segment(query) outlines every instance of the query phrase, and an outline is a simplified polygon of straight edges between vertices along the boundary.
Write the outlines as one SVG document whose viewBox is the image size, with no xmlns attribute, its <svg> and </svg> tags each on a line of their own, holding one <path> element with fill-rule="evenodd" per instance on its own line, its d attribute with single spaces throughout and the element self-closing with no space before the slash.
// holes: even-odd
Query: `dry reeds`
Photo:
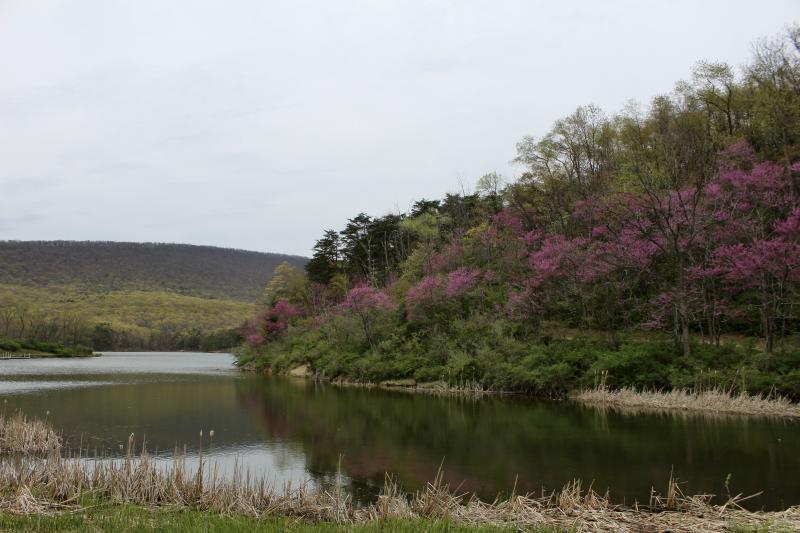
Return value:
<svg viewBox="0 0 800 533">
<path fill-rule="evenodd" d="M 0 454 L 44 454 L 58 451 L 61 446 L 61 439 L 48 424 L 40 420 L 27 419 L 22 413 L 18 413 L 10 418 L 0 413 Z"/>
<path fill-rule="evenodd" d="M 580 392 L 573 396 L 576 400 L 593 405 L 607 405 L 626 408 L 639 408 L 657 410 L 673 410 L 780 417 L 800 418 L 800 405 L 784 397 L 777 395 L 751 395 L 744 393 L 736 393 L 718 388 L 700 391 L 694 391 L 683 389 L 669 391 L 651 390 L 638 391 L 629 387 L 616 390 L 600 385 L 598 387 Z"/>
<path fill-rule="evenodd" d="M 467 381 L 454 385 L 445 382 L 421 383 L 415 388 L 415 392 L 426 393 L 441 396 L 457 396 L 477 399 L 487 396 L 506 394 L 504 392 L 486 388 L 480 383 L 476 381 Z"/>
<path fill-rule="evenodd" d="M 201 460 L 197 471 L 188 471 L 183 460 L 178 459 L 168 467 L 159 466 L 143 451 L 137 456 L 133 455 L 134 442 L 131 434 L 125 459 L 90 462 L 79 458 L 65 459 L 56 454 L 43 458 L 28 457 L 20 460 L 0 462 L 0 511 L 18 514 L 37 514 L 79 510 L 84 496 L 91 496 L 96 500 L 151 506 L 184 506 L 226 514 L 257 517 L 288 516 L 311 522 L 329 522 L 348 524 L 384 519 L 445 518 L 460 524 L 530 527 L 546 526 L 564 530 L 629 532 L 638 531 L 708 532 L 729 531 L 735 527 L 746 527 L 782 530 L 800 530 L 800 507 L 793 507 L 781 512 L 752 512 L 741 507 L 741 495 L 729 499 L 722 505 L 714 505 L 710 495 L 685 496 L 671 479 L 665 497 L 653 495 L 646 506 L 623 507 L 612 504 L 609 497 L 584 488 L 579 481 L 572 482 L 560 491 L 540 497 L 512 493 L 510 497 L 485 503 L 473 495 L 454 493 L 439 475 L 423 489 L 413 494 L 404 494 L 393 480 L 387 477 L 383 491 L 374 504 L 358 507 L 338 483 L 332 490 L 311 489 L 306 485 L 277 489 L 264 481 L 252 478 L 248 472 L 236 466 L 232 476 L 225 479 L 219 477 L 215 468 Z"/>
<path fill-rule="evenodd" d="M 310 522 L 328 522 L 348 524 L 387 519 L 448 519 L 459 524 L 529 527 L 549 527 L 561 530 L 631 532 L 635 531 L 720 532 L 738 528 L 786 531 L 800 530 L 800 506 L 777 512 L 754 512 L 742 508 L 743 495 L 730 496 L 722 505 L 713 504 L 711 495 L 685 496 L 675 480 L 670 479 L 665 497 L 654 492 L 647 505 L 626 507 L 613 504 L 608 494 L 601 495 L 575 481 L 556 492 L 538 497 L 515 494 L 487 503 L 470 494 L 458 494 L 444 482 L 441 472 L 424 489 L 407 495 L 388 475 L 382 492 L 375 503 L 365 506 L 356 506 L 339 482 L 330 490 L 288 485 L 279 489 L 236 465 L 230 478 L 220 477 L 215 466 L 207 464 L 202 455 L 197 469 L 190 472 L 183 457 L 168 465 L 158 464 L 148 456 L 144 441 L 139 446 L 142 452 L 135 456 L 136 443 L 131 433 L 124 459 L 90 461 L 81 457 L 63 458 L 59 452 L 42 457 L 26 455 L 0 461 L 0 512 L 29 515 L 79 511 L 85 501 L 157 506 L 189 507 L 224 514 L 256 517 L 287 516 Z M 53 444 L 55 436 L 46 424 L 18 415 L 10 420 L 2 419 L 3 432 L 12 426 L 15 435 L 21 432 L 19 425 L 29 427 L 22 434 L 28 436 L 43 432 L 48 438 L 36 441 Z"/>
<path fill-rule="evenodd" d="M 485 387 L 477 381 L 468 381 L 455 384 L 450 384 L 444 381 L 426 382 L 417 382 L 413 380 L 389 380 L 378 383 L 370 382 L 364 382 L 341 379 L 330 381 L 334 386 L 352 388 L 381 389 L 404 392 L 426 394 L 436 396 L 449 396 L 476 399 L 491 396 L 498 396 L 512 393 Z"/>
</svg>

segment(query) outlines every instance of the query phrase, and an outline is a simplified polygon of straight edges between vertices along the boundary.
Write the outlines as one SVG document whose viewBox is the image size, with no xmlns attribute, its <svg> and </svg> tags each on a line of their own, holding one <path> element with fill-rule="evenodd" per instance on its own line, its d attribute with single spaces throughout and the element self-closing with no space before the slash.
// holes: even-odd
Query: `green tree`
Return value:
<svg viewBox="0 0 800 533">
<path fill-rule="evenodd" d="M 302 302 L 306 298 L 305 294 L 307 290 L 307 281 L 304 275 L 296 268 L 287 262 L 283 262 L 275 268 L 272 276 L 266 285 L 262 294 L 261 304 L 265 306 L 272 306 L 280 299 L 286 299 L 293 302 Z"/>
<path fill-rule="evenodd" d="M 325 230 L 323 237 L 317 241 L 313 249 L 314 253 L 305 268 L 309 280 L 323 284 L 328 284 L 333 276 L 340 271 L 340 238 L 338 233 L 334 230 Z"/>
</svg>

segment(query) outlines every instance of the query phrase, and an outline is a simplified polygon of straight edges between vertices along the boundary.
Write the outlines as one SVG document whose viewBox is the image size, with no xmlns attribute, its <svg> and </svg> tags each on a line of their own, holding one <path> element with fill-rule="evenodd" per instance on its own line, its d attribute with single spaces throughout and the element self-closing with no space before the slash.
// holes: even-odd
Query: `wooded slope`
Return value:
<svg viewBox="0 0 800 533">
<path fill-rule="evenodd" d="M 0 284 L 15 285 L 40 288 L 69 286 L 92 293 L 126 290 L 174 292 L 181 295 L 249 301 L 255 301 L 277 265 L 284 261 L 301 268 L 305 263 L 305 258 L 287 255 L 181 244 L 108 242 L 46 241 L 0 241 Z"/>
</svg>

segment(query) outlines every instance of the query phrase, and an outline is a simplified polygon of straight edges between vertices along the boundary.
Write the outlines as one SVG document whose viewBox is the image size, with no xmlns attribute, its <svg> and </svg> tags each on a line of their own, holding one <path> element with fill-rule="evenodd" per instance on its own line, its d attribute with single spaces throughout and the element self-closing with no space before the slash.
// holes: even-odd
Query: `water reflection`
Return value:
<svg viewBox="0 0 800 533">
<path fill-rule="evenodd" d="M 434 477 L 441 463 L 446 481 L 488 499 L 516 485 L 520 491 L 538 491 L 561 487 L 575 477 L 591 483 L 600 491 L 610 488 L 613 499 L 646 501 L 654 483 L 663 492 L 671 472 L 686 482 L 685 491 L 725 494 L 724 480 L 731 473 L 730 490 L 747 493 L 766 490 L 758 505 L 779 506 L 798 502 L 798 487 L 789 472 L 797 472 L 800 462 L 794 452 L 800 444 L 798 424 L 745 418 L 726 419 L 658 414 L 633 416 L 612 412 L 601 412 L 566 403 L 537 403 L 516 399 L 474 401 L 359 389 L 341 389 L 303 382 L 262 379 L 237 382 L 243 403 L 278 439 L 302 441 L 311 473 L 332 471 L 341 455 L 345 471 L 367 491 L 382 484 L 384 471 L 394 473 L 404 487 L 415 490 Z"/>
<path fill-rule="evenodd" d="M 800 490 L 792 474 L 800 471 L 800 424 L 751 418 L 717 418 L 664 414 L 629 414 L 589 409 L 566 403 L 533 402 L 519 399 L 490 399 L 478 401 L 363 389 L 340 389 L 310 382 L 243 375 L 231 369 L 229 354 L 117 354 L 76 364 L 59 360 L 51 374 L 48 364 L 0 366 L 0 389 L 6 411 L 22 408 L 29 415 L 47 417 L 64 432 L 68 445 L 109 457 L 119 456 L 130 434 L 146 438 L 148 448 L 164 461 L 186 448 L 190 461 L 196 460 L 200 429 L 204 430 L 203 448 L 224 472 L 231 472 L 236 461 L 257 477 L 266 475 L 274 484 L 299 483 L 330 484 L 340 466 L 346 482 L 358 500 L 369 500 L 383 483 L 385 472 L 391 472 L 406 490 L 416 490 L 432 479 L 441 465 L 446 481 L 488 499 L 517 485 L 518 492 L 558 488 L 575 477 L 591 483 L 600 491 L 610 488 L 613 500 L 646 501 L 652 485 L 663 492 L 671 471 L 687 483 L 685 491 L 725 494 L 725 478 L 730 474 L 730 491 L 749 493 L 766 491 L 752 504 L 774 508 L 800 503 Z M 207 433 L 213 428 L 213 443 Z"/>
</svg>

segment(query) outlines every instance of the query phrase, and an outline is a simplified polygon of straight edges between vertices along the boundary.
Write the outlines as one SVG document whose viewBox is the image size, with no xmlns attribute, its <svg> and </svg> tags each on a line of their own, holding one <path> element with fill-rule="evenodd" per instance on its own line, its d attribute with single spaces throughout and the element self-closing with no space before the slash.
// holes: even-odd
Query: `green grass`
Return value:
<svg viewBox="0 0 800 533">
<path fill-rule="evenodd" d="M 292 519 L 271 517 L 259 520 L 251 517 L 227 516 L 209 512 L 177 508 L 158 508 L 152 509 L 130 505 L 119 505 L 109 504 L 74 512 L 64 512 L 54 515 L 18 516 L 0 512 L 0 531 L 70 532 L 74 531 L 155 532 L 277 532 L 290 531 L 300 533 L 333 533 L 354 531 L 364 533 L 390 532 L 407 533 L 425 532 L 434 533 L 450 533 L 515 532 L 517 528 L 476 527 L 457 525 L 447 521 L 417 520 L 394 520 L 369 522 L 364 524 L 349 526 L 329 523 L 311 524 Z M 555 531 L 550 529 L 536 531 Z"/>
<path fill-rule="evenodd" d="M 20 302 L 29 305 L 37 315 L 48 317 L 58 316 L 64 313 L 83 317 L 90 323 L 110 323 L 115 330 L 125 330 L 144 334 L 166 327 L 178 329 L 195 328 L 206 331 L 236 327 L 253 313 L 253 304 L 231 299 L 217 299 L 188 296 L 165 291 L 135 291 L 127 290 L 103 292 L 86 292 L 73 287 L 34 288 L 0 283 L 0 301 L 7 304 Z"/>
</svg>

